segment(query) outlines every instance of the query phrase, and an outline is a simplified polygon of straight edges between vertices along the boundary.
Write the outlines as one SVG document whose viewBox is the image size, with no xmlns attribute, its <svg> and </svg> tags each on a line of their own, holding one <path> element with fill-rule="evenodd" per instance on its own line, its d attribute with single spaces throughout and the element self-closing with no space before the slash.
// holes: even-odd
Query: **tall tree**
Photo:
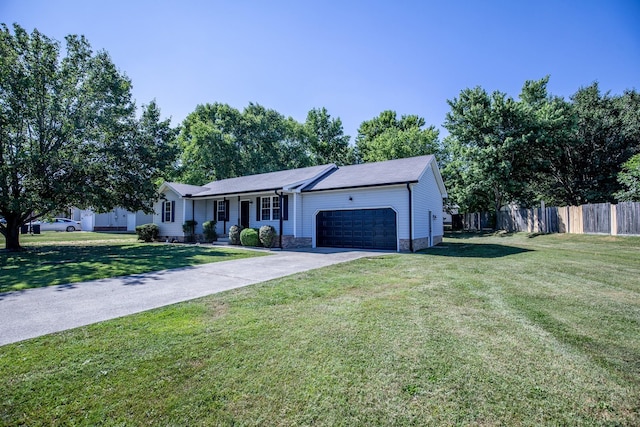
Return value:
<svg viewBox="0 0 640 427">
<path fill-rule="evenodd" d="M 240 111 L 225 104 L 212 104 L 198 105 L 195 110 L 186 117 L 182 124 L 178 140 L 181 151 L 177 180 L 194 185 L 198 185 L 218 179 L 224 179 L 239 176 L 242 167 L 240 156 L 241 147 L 236 135 L 241 116 Z"/>
<path fill-rule="evenodd" d="M 525 82 L 520 97 L 520 105 L 523 110 L 524 127 L 528 133 L 530 142 L 527 158 L 531 167 L 530 184 L 536 199 L 543 200 L 549 204 L 563 205 L 569 200 L 574 200 L 578 199 L 574 182 L 579 167 L 579 160 L 575 157 L 577 141 L 576 135 L 577 129 L 577 122 L 573 105 L 562 98 L 549 95 L 547 91 L 548 76 L 540 80 Z"/>
<path fill-rule="evenodd" d="M 91 207 L 98 211 L 108 210 L 116 206 L 151 211 L 157 192 L 156 187 L 147 183 L 158 177 L 173 160 L 167 122 L 161 123 L 155 103 L 150 104 L 139 122 L 135 117 L 135 105 L 131 98 L 131 81 L 118 71 L 104 50 L 94 54 L 85 38 L 71 35 L 66 37 L 66 56 L 61 58 L 59 43 L 34 30 L 31 34 L 15 24 L 12 31 L 3 23 L 0 32 L 0 213 L 6 220 L 6 224 L 0 224 L 0 231 L 5 237 L 7 250 L 20 250 L 18 229 L 26 220 L 71 207 Z"/>
<path fill-rule="evenodd" d="M 314 164 L 321 164 L 334 163 L 340 165 L 349 164 L 349 144 L 350 136 L 344 135 L 342 123 L 340 118 L 332 119 L 325 107 L 318 109 L 314 108 L 308 112 L 304 128 L 311 159 Z"/>
<path fill-rule="evenodd" d="M 577 195 L 575 199 L 569 201 L 576 204 L 585 203 L 610 202 L 615 200 L 613 194 L 620 189 L 617 177 L 624 162 L 640 151 L 640 97 L 636 91 L 627 91 L 621 96 L 612 96 L 608 93 L 601 94 L 598 84 L 595 83 L 585 88 L 580 88 L 572 97 L 577 123 L 576 141 L 574 156 L 577 166 L 573 184 Z"/>
<path fill-rule="evenodd" d="M 425 119 L 415 115 L 402 116 L 398 121 L 396 112 L 388 110 L 382 112 L 379 116 L 367 121 L 362 122 L 358 130 L 358 134 L 355 140 L 357 160 L 365 162 L 388 160 L 437 153 L 440 147 L 438 137 L 439 132 L 432 126 L 425 128 Z"/>
<path fill-rule="evenodd" d="M 304 145 L 304 132 L 301 125 L 291 118 L 286 118 L 276 111 L 251 102 L 242 112 L 228 105 L 215 103 L 198 106 L 183 122 L 178 140 L 182 151 L 176 178 L 183 182 L 198 185 L 215 180 L 307 166 L 312 164 Z"/>
<path fill-rule="evenodd" d="M 462 91 L 460 98 L 449 102 L 452 108 L 445 125 L 451 133 L 451 137 L 445 141 L 450 161 L 444 169 L 450 194 L 465 209 L 498 209 L 503 203 L 514 202 L 530 204 L 540 200 L 559 205 L 613 201 L 620 188 L 619 174 L 623 163 L 633 155 L 640 152 L 640 97 L 636 91 L 626 91 L 619 97 L 601 93 L 597 83 L 577 91 L 569 101 L 547 94 L 548 77 L 539 80 L 525 82 L 519 100 L 515 101 L 498 92 L 490 96 L 481 88 Z M 486 203 L 488 194 L 493 194 L 493 207 Z"/>
<path fill-rule="evenodd" d="M 449 188 L 453 201 L 465 209 L 476 209 L 498 211 L 506 202 L 517 201 L 528 203 L 532 197 L 529 185 L 531 166 L 529 153 L 530 145 L 530 134 L 524 112 L 515 100 L 498 91 L 493 92 L 490 96 L 483 88 L 464 89 L 458 98 L 448 101 L 451 110 L 446 117 L 445 126 L 449 131 L 451 136 L 447 141 L 447 147 L 457 161 L 447 166 L 444 173 L 449 177 L 456 177 L 456 185 Z"/>
</svg>

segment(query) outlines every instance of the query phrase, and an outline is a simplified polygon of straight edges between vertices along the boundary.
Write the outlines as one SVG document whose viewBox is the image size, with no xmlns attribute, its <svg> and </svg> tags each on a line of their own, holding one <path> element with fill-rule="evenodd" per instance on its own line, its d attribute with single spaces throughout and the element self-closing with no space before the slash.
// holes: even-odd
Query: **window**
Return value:
<svg viewBox="0 0 640 427">
<path fill-rule="evenodd" d="M 261 220 L 266 221 L 270 220 L 275 221 L 280 219 L 280 203 L 279 196 L 272 196 L 270 197 L 264 197 L 260 198 L 260 204 L 261 210 L 260 212 Z"/>
<path fill-rule="evenodd" d="M 221 222 L 222 221 L 226 221 L 227 219 L 227 202 L 223 200 L 217 202 L 217 221 Z"/>
<path fill-rule="evenodd" d="M 162 222 L 174 222 L 175 220 L 175 201 L 166 201 L 162 203 Z"/>
<path fill-rule="evenodd" d="M 272 198 L 272 217 L 271 215 L 272 220 L 279 220 L 280 218 L 280 200 L 279 196 L 275 196 L 273 197 Z"/>
<path fill-rule="evenodd" d="M 288 220 L 288 216 L 287 212 L 288 206 L 288 195 L 282 195 L 282 208 L 280 204 L 281 199 L 280 196 L 260 197 L 257 198 L 257 203 L 256 216 L 258 221 L 276 221 L 281 219 L 281 214 L 284 221 Z"/>
<path fill-rule="evenodd" d="M 264 222 L 271 219 L 271 197 L 264 197 L 262 198 L 261 199 L 261 218 Z"/>
</svg>

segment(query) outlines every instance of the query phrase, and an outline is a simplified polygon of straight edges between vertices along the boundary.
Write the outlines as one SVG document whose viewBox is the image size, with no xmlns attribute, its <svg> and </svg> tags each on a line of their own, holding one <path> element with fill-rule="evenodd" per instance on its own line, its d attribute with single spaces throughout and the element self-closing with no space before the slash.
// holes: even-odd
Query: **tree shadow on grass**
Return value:
<svg viewBox="0 0 640 427">
<path fill-rule="evenodd" d="M 132 276 L 127 285 L 139 285 L 153 277 L 152 272 L 157 276 L 159 271 L 231 259 L 243 258 L 251 255 L 246 253 L 241 255 L 206 247 L 179 245 L 146 245 L 142 244 L 108 245 L 80 245 L 74 246 L 43 246 L 12 254 L 0 260 L 0 293 L 14 292 L 26 289 L 53 286 L 59 286 L 61 291 L 72 289 L 72 283 L 124 276 Z"/>
<path fill-rule="evenodd" d="M 520 254 L 528 252 L 532 252 L 532 250 L 510 246 L 494 244 L 488 244 L 468 243 L 448 242 L 417 252 L 418 254 L 427 255 L 449 257 L 472 258 L 498 258 Z"/>
</svg>

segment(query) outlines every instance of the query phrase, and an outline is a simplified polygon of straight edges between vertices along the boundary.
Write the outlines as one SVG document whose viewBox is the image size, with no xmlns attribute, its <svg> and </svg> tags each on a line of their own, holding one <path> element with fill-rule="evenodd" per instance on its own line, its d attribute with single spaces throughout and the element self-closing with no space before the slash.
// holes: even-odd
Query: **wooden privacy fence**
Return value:
<svg viewBox="0 0 640 427">
<path fill-rule="evenodd" d="M 640 202 L 622 202 L 617 204 L 602 203 L 577 206 L 553 207 L 545 207 L 525 209 L 519 209 L 514 206 L 509 206 L 500 211 L 495 217 L 495 227 L 493 227 L 491 214 L 486 213 L 478 213 L 464 214 L 464 230 L 478 230 L 490 228 L 505 230 L 511 232 L 550 233 L 599 234 L 622 235 L 640 235 Z"/>
</svg>

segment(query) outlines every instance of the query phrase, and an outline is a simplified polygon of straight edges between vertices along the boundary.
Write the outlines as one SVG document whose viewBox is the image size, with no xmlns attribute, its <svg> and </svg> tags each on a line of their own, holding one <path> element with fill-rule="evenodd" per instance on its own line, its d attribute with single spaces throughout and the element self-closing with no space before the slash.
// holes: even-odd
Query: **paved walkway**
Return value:
<svg viewBox="0 0 640 427">
<path fill-rule="evenodd" d="M 300 272 L 348 261 L 363 257 L 380 255 L 385 252 L 354 251 L 331 249 L 313 249 L 315 250 L 275 251 L 269 256 L 235 260 L 129 276 L 0 294 L 0 345 L 16 342 L 46 334 L 65 330 L 131 314 L 277 278 Z"/>
</svg>

